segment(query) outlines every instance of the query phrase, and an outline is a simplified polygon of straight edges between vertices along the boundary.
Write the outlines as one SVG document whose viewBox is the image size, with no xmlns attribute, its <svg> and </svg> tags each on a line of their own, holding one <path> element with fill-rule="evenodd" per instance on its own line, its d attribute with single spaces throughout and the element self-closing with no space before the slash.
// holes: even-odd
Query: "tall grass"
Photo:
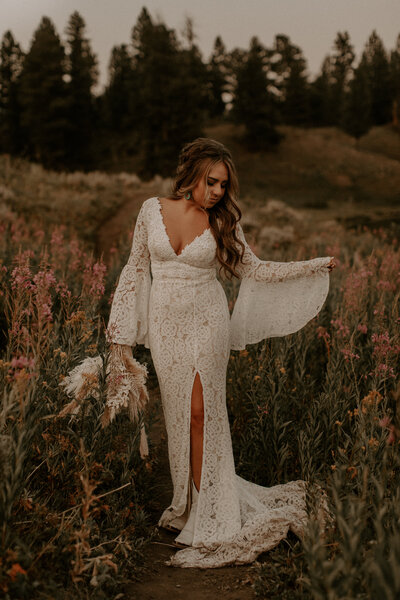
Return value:
<svg viewBox="0 0 400 600">
<path fill-rule="evenodd" d="M 146 507 L 151 506 L 152 460 L 142 461 L 139 455 L 139 427 L 120 415 L 107 429 L 102 429 L 99 418 L 105 405 L 105 370 L 109 351 L 105 343 L 103 316 L 107 311 L 120 260 L 116 255 L 110 268 L 87 252 L 80 241 L 60 226 L 43 231 L 18 219 L 5 220 L 2 226 L 0 276 L 1 280 L 2 348 L 0 371 L 1 406 L 0 412 L 0 589 L 5 598 L 86 597 L 110 598 L 116 594 L 125 578 L 131 580 L 139 573 L 144 546 L 152 537 Z M 59 385 L 68 370 L 85 356 L 100 354 L 104 360 L 99 399 L 89 396 L 80 415 L 73 419 L 60 417 L 59 413 L 68 400 Z"/>
<path fill-rule="evenodd" d="M 312 517 L 303 545 L 288 553 L 285 543 L 260 564 L 255 588 L 258 596 L 319 599 L 369 598 L 396 599 L 400 594 L 399 500 L 400 496 L 400 387 L 398 381 L 400 345 L 399 325 L 400 253 L 397 242 L 381 231 L 366 232 L 336 240 L 336 248 L 320 246 L 314 249 L 313 255 L 335 254 L 340 266 L 332 273 L 330 293 L 321 314 L 297 334 L 281 339 L 269 340 L 232 355 L 228 375 L 228 399 L 237 469 L 240 474 L 262 485 L 271 485 L 299 478 L 320 484 L 327 490 L 333 518 L 332 526 L 323 534 Z M 281 569 L 276 566 L 290 561 L 290 595 L 278 594 L 280 577 L 288 578 L 288 568 Z"/>
<path fill-rule="evenodd" d="M 98 422 L 105 402 L 104 377 L 108 354 L 104 338 L 104 323 L 112 297 L 112 289 L 129 250 L 129 238 L 107 266 L 93 255 L 79 239 L 62 226 L 40 227 L 6 212 L 2 215 L 0 279 L 1 348 L 0 375 L 1 402 L 0 415 L 0 588 L 5 597 L 110 598 L 117 594 L 123 581 L 139 575 L 144 546 L 153 533 L 147 516 L 153 505 L 155 456 L 144 462 L 139 457 L 139 428 L 121 415 L 104 431 Z M 333 524 L 323 533 L 312 518 L 302 544 L 292 536 L 258 563 L 254 588 L 257 595 L 272 598 L 396 598 L 399 594 L 399 437 L 400 433 L 398 372 L 400 347 L 399 326 L 399 244 L 381 230 L 336 234 L 322 233 L 298 246 L 296 256 L 290 247 L 269 251 L 269 258 L 277 260 L 300 259 L 321 255 L 335 255 L 340 263 L 332 275 L 330 294 L 319 316 L 299 332 L 286 338 L 263 341 L 231 356 L 228 372 L 227 396 L 237 471 L 243 476 L 264 486 L 302 478 L 327 489 Z M 64 375 L 84 357 L 99 354 L 105 359 L 99 399 L 89 396 L 80 415 L 74 419 L 58 417 L 67 400 L 59 385 Z M 228 296 L 232 298 L 233 286 L 226 285 Z M 144 350 L 140 360 L 149 360 Z"/>
</svg>

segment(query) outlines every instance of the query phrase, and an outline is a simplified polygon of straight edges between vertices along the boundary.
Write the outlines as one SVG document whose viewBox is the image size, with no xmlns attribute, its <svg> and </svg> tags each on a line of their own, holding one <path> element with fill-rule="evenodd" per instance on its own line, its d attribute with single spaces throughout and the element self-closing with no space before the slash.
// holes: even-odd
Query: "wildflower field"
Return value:
<svg viewBox="0 0 400 600">
<path fill-rule="evenodd" d="M 105 372 L 108 356 L 104 333 L 115 283 L 129 253 L 130 239 L 128 231 L 105 263 L 74 222 L 45 217 L 45 213 L 28 218 L 25 211 L 11 211 L 12 197 L 2 208 L 0 224 L 0 340 L 0 528 L 0 593 L 6 598 L 116 598 L 124 583 L 140 578 L 143 555 L 154 536 L 157 454 L 151 446 L 148 460 L 139 458 L 139 424 L 132 425 L 126 415 L 119 415 L 106 429 L 99 420 L 105 405 Z M 277 244 L 272 248 L 257 247 L 259 256 L 273 260 L 296 260 L 332 254 L 337 260 L 327 301 L 319 315 L 297 334 L 252 345 L 246 351 L 232 352 L 227 377 L 227 396 L 237 473 L 257 483 L 271 485 L 301 478 L 322 486 L 327 492 L 332 518 L 326 531 L 321 533 L 318 522 L 312 515 L 303 542 L 292 536 L 257 562 L 252 583 L 255 597 L 274 599 L 338 599 L 351 598 L 393 600 L 400 597 L 400 389 L 398 379 L 400 347 L 399 325 L 400 251 L 396 229 L 327 229 L 293 244 Z M 100 354 L 104 360 L 103 377 L 76 418 L 59 416 L 69 400 L 59 385 L 66 373 L 83 358 Z M 149 389 L 157 387 L 149 353 L 141 347 L 135 349 L 135 357 L 149 364 Z M 226 290 L 232 309 L 238 282 L 226 282 Z M 151 410 L 144 416 L 150 429 L 155 416 Z"/>
</svg>

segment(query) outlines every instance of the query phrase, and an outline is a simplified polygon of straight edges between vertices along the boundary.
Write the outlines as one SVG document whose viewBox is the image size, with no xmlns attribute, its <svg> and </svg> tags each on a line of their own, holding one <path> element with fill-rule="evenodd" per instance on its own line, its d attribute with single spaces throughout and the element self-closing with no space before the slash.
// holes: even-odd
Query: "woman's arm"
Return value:
<svg viewBox="0 0 400 600">
<path fill-rule="evenodd" d="M 250 278 L 258 282 L 281 282 L 302 277 L 323 271 L 331 270 L 334 266 L 334 258 L 328 256 L 315 258 L 310 260 L 285 262 L 266 261 L 260 260 L 252 251 L 245 238 L 241 225 L 237 224 L 237 237 L 243 242 L 245 249 L 242 261 L 237 265 L 236 269 L 241 278 Z"/>
<path fill-rule="evenodd" d="M 252 252 L 245 239 L 242 229 L 238 224 L 238 236 L 245 245 L 244 260 L 235 267 L 242 279 L 239 292 L 231 318 L 231 348 L 235 350 L 243 349 L 248 345 L 270 337 L 279 337 L 296 332 L 318 314 L 322 307 L 329 289 L 329 272 L 334 265 L 332 257 L 323 257 L 305 261 L 285 262 L 262 261 Z"/>
<path fill-rule="evenodd" d="M 146 207 L 144 202 L 140 210 L 136 221 L 130 254 L 127 263 L 122 270 L 117 287 L 114 294 L 107 331 L 109 339 L 112 343 L 133 346 L 137 343 L 147 345 L 148 304 L 151 284 L 150 271 L 150 256 L 148 246 L 148 236 L 146 214 Z"/>
</svg>

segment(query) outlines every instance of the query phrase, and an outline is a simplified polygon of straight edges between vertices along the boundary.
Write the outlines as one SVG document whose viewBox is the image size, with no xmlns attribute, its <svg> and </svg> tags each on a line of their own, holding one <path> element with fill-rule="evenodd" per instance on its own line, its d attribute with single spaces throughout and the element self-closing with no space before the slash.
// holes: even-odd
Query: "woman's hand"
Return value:
<svg viewBox="0 0 400 600">
<path fill-rule="evenodd" d="M 336 262 L 334 257 L 331 257 L 331 259 L 328 265 L 327 264 L 327 268 L 330 272 L 331 271 L 336 267 Z"/>
</svg>

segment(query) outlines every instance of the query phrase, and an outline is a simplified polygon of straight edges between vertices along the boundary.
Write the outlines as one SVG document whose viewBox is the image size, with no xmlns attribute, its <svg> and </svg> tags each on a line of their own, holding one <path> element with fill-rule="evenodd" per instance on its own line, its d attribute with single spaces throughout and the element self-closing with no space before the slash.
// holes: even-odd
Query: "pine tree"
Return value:
<svg viewBox="0 0 400 600">
<path fill-rule="evenodd" d="M 310 100 L 311 122 L 314 126 L 324 126 L 333 124 L 333 120 L 331 102 L 332 67 L 331 58 L 328 54 L 324 59 L 321 68 L 321 73 L 310 85 Z"/>
<path fill-rule="evenodd" d="M 396 45 L 395 49 L 391 52 L 390 69 L 391 77 L 392 99 L 392 122 L 396 127 L 400 127 L 400 33 L 397 38 Z"/>
<path fill-rule="evenodd" d="M 300 48 L 292 43 L 287 35 L 276 35 L 271 57 L 271 67 L 274 74 L 274 85 L 278 92 L 280 99 L 280 103 L 282 118 L 285 123 L 296 125 L 303 125 L 308 123 L 310 118 L 309 97 L 309 88 L 306 73 L 306 61 Z"/>
<path fill-rule="evenodd" d="M 225 111 L 225 101 L 224 99 L 227 92 L 228 60 L 225 46 L 220 36 L 217 36 L 214 43 L 213 51 L 208 64 L 208 93 L 209 99 L 208 103 L 209 107 L 209 115 L 212 117 L 219 117 L 223 115 Z"/>
<path fill-rule="evenodd" d="M 21 118 L 21 109 L 19 99 L 19 92 L 20 78 L 24 56 L 19 44 L 15 41 L 11 31 L 7 31 L 3 36 L 0 49 L 0 151 L 13 154 L 17 154 L 22 148 L 22 136 L 20 120 Z"/>
<path fill-rule="evenodd" d="M 276 129 L 277 118 L 276 101 L 273 95 L 269 92 L 265 66 L 265 60 L 267 53 L 256 37 L 253 37 L 250 44 L 250 49 L 244 61 L 238 66 L 236 75 L 237 79 L 237 85 L 233 102 L 232 117 L 238 123 L 244 123 L 246 130 L 246 139 L 250 148 L 256 151 L 270 148 L 279 142 L 281 136 Z"/>
<path fill-rule="evenodd" d="M 355 56 L 353 47 L 350 42 L 350 37 L 348 32 L 339 32 L 334 43 L 334 52 L 331 61 L 331 80 L 329 94 L 329 99 L 331 111 L 331 122 L 338 125 L 343 125 L 346 97 L 349 90 L 349 83 L 353 75 L 353 69 L 352 67 Z"/>
<path fill-rule="evenodd" d="M 94 100 L 92 94 L 92 88 L 96 84 L 98 75 L 97 66 L 97 61 L 91 49 L 89 40 L 85 36 L 85 22 L 76 10 L 71 16 L 66 29 L 67 41 L 67 72 L 69 80 L 67 88 L 69 127 L 67 152 L 69 165 L 74 168 L 88 168 L 93 166 L 93 144 L 95 121 Z"/>
<path fill-rule="evenodd" d="M 173 30 L 169 30 L 162 22 L 154 23 L 144 7 L 132 32 L 133 64 L 135 75 L 140 83 L 138 106 L 139 124 L 137 129 L 140 140 L 141 176 L 151 176 L 155 174 L 170 175 L 175 167 L 179 151 L 183 144 L 200 134 L 203 121 L 204 100 L 201 87 L 202 76 L 201 57 L 193 42 L 186 48 L 182 48 Z"/>
<path fill-rule="evenodd" d="M 346 97 L 343 124 L 346 131 L 357 138 L 365 134 L 369 129 L 372 123 L 371 111 L 370 78 L 369 68 L 365 58 L 362 58 L 359 65 L 355 70 L 353 79 L 349 82 L 349 91 Z"/>
<path fill-rule="evenodd" d="M 382 42 L 374 29 L 366 45 L 362 56 L 362 60 L 367 70 L 368 75 L 371 103 L 371 115 L 372 123 L 376 125 L 380 125 L 388 123 L 391 119 L 392 99 L 390 69 L 389 60 L 386 51 Z"/>
<path fill-rule="evenodd" d="M 66 97 L 66 85 L 64 81 L 65 71 L 65 53 L 59 37 L 51 20 L 47 17 L 43 17 L 39 26 L 35 32 L 30 49 L 25 59 L 21 76 L 21 90 L 20 99 L 22 106 L 22 122 L 26 144 L 26 152 L 32 159 L 43 163 L 46 167 L 59 168 L 65 165 L 66 157 L 65 153 L 67 133 L 69 127 Z"/>
<path fill-rule="evenodd" d="M 241 48 L 235 48 L 227 54 L 226 61 L 227 66 L 226 77 L 226 90 L 225 94 L 226 102 L 227 117 L 232 119 L 234 98 L 236 93 L 237 85 L 237 76 L 247 58 L 248 52 Z M 263 68 L 269 68 L 265 64 Z"/>
<path fill-rule="evenodd" d="M 136 124 L 135 115 L 135 80 L 131 54 L 127 45 L 122 43 L 122 45 L 113 47 L 108 69 L 109 79 L 105 94 L 106 118 L 106 123 L 111 130 L 117 132 L 122 132 L 132 128 Z"/>
</svg>

